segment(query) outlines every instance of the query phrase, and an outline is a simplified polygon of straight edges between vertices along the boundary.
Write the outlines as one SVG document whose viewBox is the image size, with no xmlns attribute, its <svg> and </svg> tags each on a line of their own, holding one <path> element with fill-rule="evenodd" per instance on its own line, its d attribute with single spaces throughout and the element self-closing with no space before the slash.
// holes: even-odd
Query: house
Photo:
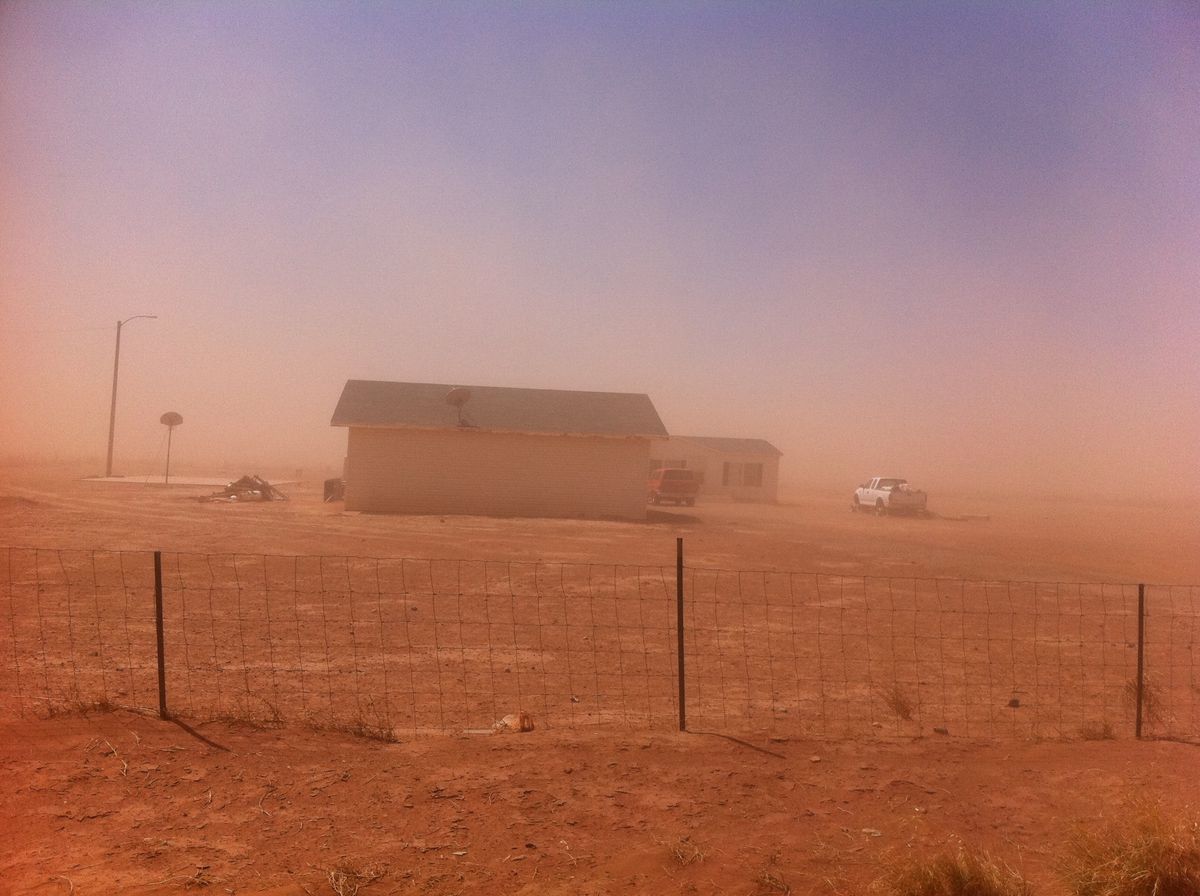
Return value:
<svg viewBox="0 0 1200 896">
<path fill-rule="evenodd" d="M 652 442 L 649 469 L 664 467 L 678 467 L 696 471 L 701 477 L 700 497 L 725 497 L 740 501 L 772 503 L 777 502 L 779 460 L 783 453 L 765 440 L 757 439 L 688 436 L 672 436 L 667 439 L 656 439 Z"/>
<path fill-rule="evenodd" d="M 635 394 L 351 380 L 346 383 L 330 424 L 349 428 L 345 475 L 346 510 L 423 514 L 462 514 L 516 516 L 645 518 L 650 439 L 667 437 L 662 421 L 647 395 Z"/>
</svg>

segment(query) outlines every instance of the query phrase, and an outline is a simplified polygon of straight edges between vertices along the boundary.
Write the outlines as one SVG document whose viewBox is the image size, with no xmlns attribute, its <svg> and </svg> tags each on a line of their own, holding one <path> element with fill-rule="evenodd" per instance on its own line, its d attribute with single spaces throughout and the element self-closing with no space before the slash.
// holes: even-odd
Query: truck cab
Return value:
<svg viewBox="0 0 1200 896">
<path fill-rule="evenodd" d="M 861 510 L 872 511 L 879 515 L 891 513 L 924 513 L 926 509 L 927 497 L 924 491 L 912 489 L 904 478 L 875 477 L 857 488 L 852 499 L 851 510 L 856 512 Z"/>
</svg>

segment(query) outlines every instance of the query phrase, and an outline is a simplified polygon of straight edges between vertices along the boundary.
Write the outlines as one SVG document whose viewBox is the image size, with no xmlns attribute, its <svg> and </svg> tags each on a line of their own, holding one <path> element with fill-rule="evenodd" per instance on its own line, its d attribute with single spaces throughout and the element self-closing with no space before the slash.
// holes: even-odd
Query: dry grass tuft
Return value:
<svg viewBox="0 0 1200 896">
<path fill-rule="evenodd" d="M 886 706 L 898 717 L 904 721 L 910 721 L 913 717 L 915 708 L 913 703 L 897 682 L 889 685 L 878 687 L 877 693 Z"/>
<path fill-rule="evenodd" d="M 205 888 L 220 880 L 211 876 L 209 872 L 209 866 L 197 866 L 197 871 L 183 882 L 185 889 Z"/>
<path fill-rule="evenodd" d="M 1101 740 L 1110 740 L 1115 738 L 1115 733 L 1110 723 L 1106 722 L 1087 722 L 1082 725 L 1079 730 L 1079 735 L 1081 739 L 1090 741 Z"/>
<path fill-rule="evenodd" d="M 1195 896 L 1200 893 L 1200 820 L 1171 822 L 1156 807 L 1140 806 L 1132 809 L 1128 817 L 1080 830 L 1067 844 L 1066 856 L 1061 865 L 1062 875 L 1072 896 Z"/>
<path fill-rule="evenodd" d="M 1143 726 L 1152 727 L 1166 721 L 1166 703 L 1161 686 L 1152 678 L 1148 675 L 1143 678 L 1142 699 L 1142 716 Z M 1126 682 L 1123 691 L 1125 700 L 1128 705 L 1131 717 L 1136 714 L 1138 688 L 1136 679 L 1131 679 Z"/>
<path fill-rule="evenodd" d="M 362 718 L 346 722 L 317 723 L 310 721 L 306 726 L 311 730 L 321 732 L 334 732 L 351 735 L 356 737 L 388 743 L 395 743 L 400 740 L 393 728 L 382 725 L 373 724 Z"/>
<path fill-rule="evenodd" d="M 88 700 L 81 697 L 76 694 L 71 694 L 56 702 L 46 702 L 44 709 L 44 718 L 50 718 L 80 716 L 86 717 L 92 714 L 117 712 L 120 707 L 107 698 Z"/>
<path fill-rule="evenodd" d="M 772 854 L 757 875 L 755 879 L 756 889 L 754 894 L 783 894 L 787 896 L 793 891 L 778 868 L 781 857 L 777 852 Z"/>
<path fill-rule="evenodd" d="M 960 845 L 955 853 L 944 853 L 928 860 L 908 861 L 891 870 L 875 883 L 874 892 L 882 896 L 1030 896 L 1032 891 L 1027 881 L 1014 869 L 983 852 L 972 852 Z"/>
<path fill-rule="evenodd" d="M 283 716 L 278 706 L 268 700 L 264 697 L 258 697 L 266 708 L 268 712 L 268 717 L 264 720 L 264 724 L 273 727 L 282 727 L 284 722 Z"/>
<path fill-rule="evenodd" d="M 684 867 L 704 861 L 707 854 L 704 848 L 692 841 L 689 836 L 684 836 L 676 840 L 664 844 L 673 861 L 678 865 Z"/>
<path fill-rule="evenodd" d="M 792 892 L 791 887 L 777 870 L 765 868 L 758 875 L 756 882 L 760 893 L 781 893 L 787 896 Z"/>
<path fill-rule="evenodd" d="M 363 719 L 359 719 L 347 726 L 340 729 L 357 737 L 391 743 L 397 742 L 398 738 L 395 733 L 394 729 L 388 726 L 372 724 Z"/>
<path fill-rule="evenodd" d="M 384 866 L 376 864 L 369 864 L 357 869 L 344 862 L 328 870 L 327 878 L 335 896 L 357 896 L 361 889 L 383 877 L 386 870 Z"/>
</svg>

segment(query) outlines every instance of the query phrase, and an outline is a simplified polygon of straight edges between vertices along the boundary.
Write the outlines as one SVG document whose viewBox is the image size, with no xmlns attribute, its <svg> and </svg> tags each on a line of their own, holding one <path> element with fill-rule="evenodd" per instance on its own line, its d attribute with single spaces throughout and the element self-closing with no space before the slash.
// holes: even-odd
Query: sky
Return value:
<svg viewBox="0 0 1200 896">
<path fill-rule="evenodd" d="M 1068 492 L 1099 486 L 1115 497 L 1200 495 L 1200 57 L 1200 7 L 1188 2 L 1074 3 L 103 3 L 0 2 L 0 458 L 105 460 L 116 321 L 147 313 L 122 329 L 115 471 L 148 473 L 163 460 L 163 411 L 180 412 L 172 463 L 266 470 L 341 464 L 347 434 L 328 422 L 348 378 L 649 393 L 671 433 L 766 438 L 783 450 L 783 481 L 849 489 L 870 475 L 901 475 L 936 488 Z"/>
</svg>

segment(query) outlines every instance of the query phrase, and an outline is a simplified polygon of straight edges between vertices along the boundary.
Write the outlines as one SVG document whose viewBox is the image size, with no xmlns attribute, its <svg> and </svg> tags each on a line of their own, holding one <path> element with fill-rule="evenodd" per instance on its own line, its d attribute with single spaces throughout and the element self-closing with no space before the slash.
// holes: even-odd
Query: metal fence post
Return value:
<svg viewBox="0 0 1200 896">
<path fill-rule="evenodd" d="M 166 691 L 164 630 L 161 551 L 154 551 L 155 603 L 155 619 L 157 643 L 157 658 L 159 713 L 160 718 L 164 720 L 168 718 Z"/>
<path fill-rule="evenodd" d="M 1138 631 L 1137 654 L 1136 693 L 1136 706 L 1135 735 L 1139 740 L 1142 736 L 1143 722 L 1144 683 L 1145 614 L 1145 584 L 1138 584 Z"/>
<path fill-rule="evenodd" d="M 683 538 L 678 536 L 677 541 L 676 574 L 676 602 L 678 681 L 679 729 L 686 732 L 685 666 L 684 599 L 683 558 Z"/>
</svg>

